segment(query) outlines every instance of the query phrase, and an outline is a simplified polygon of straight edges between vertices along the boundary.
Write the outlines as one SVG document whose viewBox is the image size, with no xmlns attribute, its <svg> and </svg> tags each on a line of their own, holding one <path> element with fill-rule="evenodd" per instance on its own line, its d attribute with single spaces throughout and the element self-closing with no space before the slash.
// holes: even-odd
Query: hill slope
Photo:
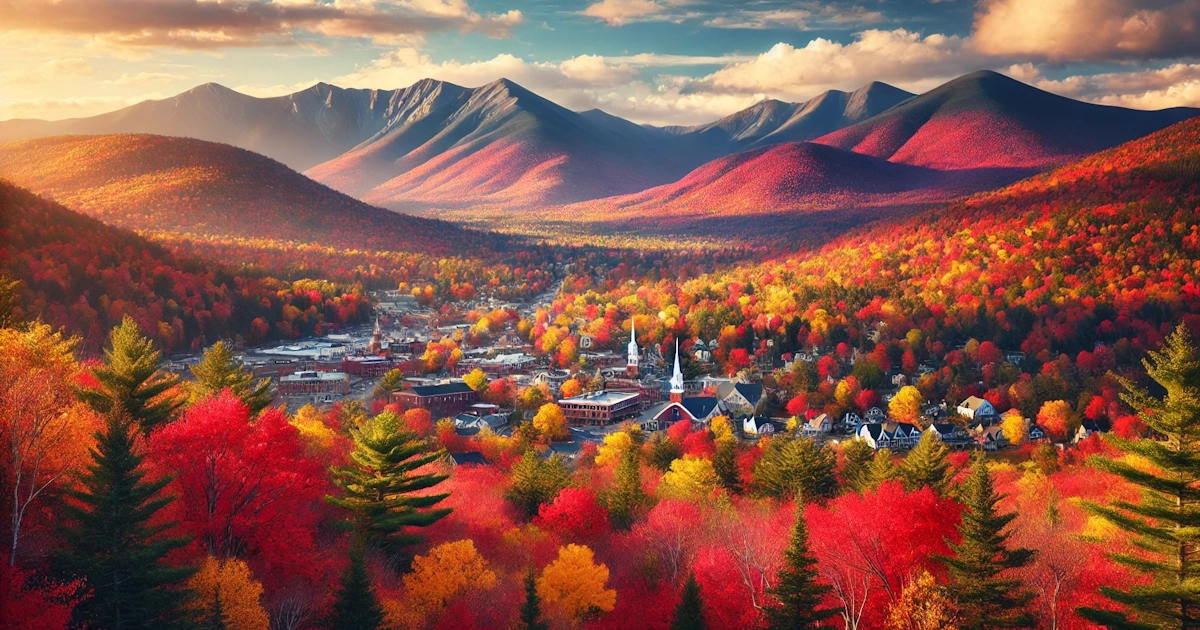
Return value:
<svg viewBox="0 0 1200 630">
<path fill-rule="evenodd" d="M 993 72 L 981 71 L 961 77 L 901 104 L 873 118 L 818 138 L 817 142 L 897 162 L 941 169 L 1003 168 L 1045 169 L 1147 134 L 1200 113 L 1198 109 L 1176 108 L 1159 111 L 1144 111 L 1095 105 L 1057 96 Z"/>
<path fill-rule="evenodd" d="M 487 236 L 467 231 L 444 222 L 407 216 L 376 208 L 331 190 L 268 158 L 231 146 L 186 138 L 146 135 L 113 135 L 105 136 L 61 136 L 0 144 L 0 176 L 119 227 L 238 238 L 309 242 L 346 248 L 422 252 L 442 254 L 486 245 Z"/>
</svg>

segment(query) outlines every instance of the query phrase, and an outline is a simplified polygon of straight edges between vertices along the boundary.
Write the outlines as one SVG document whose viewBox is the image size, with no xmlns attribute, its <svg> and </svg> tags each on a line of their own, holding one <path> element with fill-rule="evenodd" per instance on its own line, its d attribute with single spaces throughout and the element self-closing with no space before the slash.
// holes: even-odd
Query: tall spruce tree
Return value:
<svg viewBox="0 0 1200 630">
<path fill-rule="evenodd" d="M 1186 328 L 1181 324 L 1143 363 L 1148 375 L 1166 391 L 1161 400 L 1125 378 L 1117 378 L 1126 390 L 1121 397 L 1134 409 L 1142 410 L 1141 419 L 1159 438 L 1126 440 L 1109 433 L 1104 440 L 1120 450 L 1142 457 L 1152 465 L 1151 469 L 1124 460 L 1094 455 L 1089 461 L 1097 468 L 1115 475 L 1141 489 L 1141 502 L 1115 501 L 1107 505 L 1084 502 L 1085 508 L 1129 533 L 1139 553 L 1112 555 L 1113 560 L 1146 576 L 1149 582 L 1123 590 L 1101 586 L 1100 593 L 1137 615 L 1137 622 L 1128 620 L 1127 614 L 1091 608 L 1079 608 L 1080 615 L 1107 628 L 1200 628 L 1200 482 L 1200 356 Z"/>
<path fill-rule="evenodd" d="M 797 519 L 793 527 L 788 547 L 784 551 L 784 564 L 778 574 L 776 584 L 769 592 L 778 600 L 778 604 L 765 610 L 767 626 L 770 630 L 814 630 L 822 626 L 822 622 L 836 614 L 837 610 L 820 608 L 821 601 L 830 588 L 817 582 L 817 562 L 809 550 L 807 526 L 803 515 L 803 503 L 797 500 Z"/>
<path fill-rule="evenodd" d="M 865 440 L 856 438 L 843 443 L 842 452 L 843 458 L 842 477 L 845 487 L 856 492 L 862 492 L 870 487 L 870 467 L 876 453 Z"/>
<path fill-rule="evenodd" d="M 354 444 L 350 464 L 332 470 L 334 480 L 342 490 L 342 497 L 327 497 L 330 502 L 351 512 L 354 525 L 363 543 L 376 546 L 389 554 L 396 555 L 406 547 L 419 541 L 420 537 L 409 532 L 409 528 L 428 526 L 449 514 L 451 509 L 432 509 L 449 494 L 413 494 L 419 491 L 434 487 L 446 479 L 447 475 L 428 473 L 416 474 L 416 470 L 444 456 L 441 450 L 432 450 L 427 442 L 404 426 L 399 416 L 391 412 L 384 412 L 350 431 Z"/>
<path fill-rule="evenodd" d="M 135 420 L 145 433 L 171 420 L 185 402 L 182 397 L 169 395 L 168 391 L 179 383 L 179 377 L 162 373 L 159 369 L 161 357 L 150 339 L 142 335 L 135 321 L 127 315 L 121 323 L 110 332 L 110 347 L 105 353 L 104 365 L 93 370 L 93 374 L 99 383 L 99 387 L 82 388 L 78 393 L 79 398 L 97 412 L 104 414 L 123 414 Z"/>
<path fill-rule="evenodd" d="M 760 495 L 775 498 L 803 497 L 812 500 L 834 497 L 837 493 L 836 456 L 832 449 L 807 438 L 791 438 L 781 437 L 770 440 L 754 469 L 755 489 Z"/>
<path fill-rule="evenodd" d="M 520 460 L 513 465 L 511 473 L 511 486 L 504 496 L 517 507 L 526 518 L 531 518 L 537 514 L 541 505 L 553 501 L 560 491 L 570 485 L 570 472 L 562 456 L 555 454 L 546 459 L 542 459 L 534 448 L 528 448 Z"/>
<path fill-rule="evenodd" d="M 893 460 L 893 452 L 887 448 L 881 448 L 875 452 L 865 474 L 864 481 L 864 490 L 868 489 L 872 490 L 876 489 L 884 482 L 895 480 L 899 478 L 899 471 Z"/>
<path fill-rule="evenodd" d="M 367 570 L 363 549 L 356 543 L 352 549 L 350 556 L 350 564 L 342 577 L 341 582 L 325 625 L 331 630 L 375 630 L 383 624 L 383 612 L 377 598 Z"/>
<path fill-rule="evenodd" d="M 938 493 L 944 492 L 950 480 L 950 468 L 947 458 L 950 449 L 931 432 L 925 431 L 917 444 L 904 458 L 899 465 L 899 476 L 908 491 L 916 491 L 928 486 Z"/>
<path fill-rule="evenodd" d="M 229 390 L 249 407 L 252 414 L 256 414 L 269 406 L 273 399 L 270 390 L 270 378 L 255 380 L 253 374 L 237 363 L 231 350 L 223 341 L 219 341 L 205 352 L 202 360 L 189 369 L 196 379 L 187 385 L 194 398 L 199 398 L 218 394 L 225 389 Z"/>
<path fill-rule="evenodd" d="M 106 418 L 106 428 L 95 436 L 96 446 L 91 452 L 92 462 L 80 479 L 79 488 L 67 491 L 72 500 L 62 507 L 64 520 L 60 530 L 63 547 L 53 559 L 57 572 L 67 579 L 82 579 L 88 591 L 74 610 L 74 620 L 78 625 L 112 630 L 189 627 L 196 620 L 186 606 L 193 594 L 182 585 L 195 568 L 170 566 L 164 559 L 169 552 L 187 544 L 187 538 L 170 537 L 167 533 L 175 523 L 151 524 L 151 518 L 175 498 L 160 494 L 171 478 L 147 481 L 142 466 L 143 457 L 135 451 L 132 421 L 126 416 L 110 413 Z"/>
<path fill-rule="evenodd" d="M 956 602 L 963 621 L 961 627 L 965 630 L 981 630 L 997 628 L 1023 628 L 1032 626 L 1035 620 L 1025 608 L 1033 595 L 1024 589 L 1020 580 L 1011 577 L 1005 572 L 1025 566 L 1033 558 L 1033 550 L 1008 547 L 1009 534 L 1004 532 L 1005 527 L 1016 517 L 1015 513 L 997 514 L 997 504 L 1001 498 L 995 493 L 990 473 L 982 456 L 977 456 L 972 463 L 972 472 L 961 488 L 961 498 L 965 508 L 958 528 L 962 536 L 961 543 L 949 545 L 955 556 L 942 558 L 949 575 L 949 588 Z"/>
<path fill-rule="evenodd" d="M 682 591 L 681 600 L 676 608 L 670 630 L 705 630 L 707 626 L 705 619 L 699 585 L 696 580 L 694 573 L 690 573 Z"/>
<path fill-rule="evenodd" d="M 744 490 L 737 467 L 736 458 L 736 438 L 731 438 L 717 440 L 716 450 L 713 460 L 713 468 L 722 487 L 731 492 L 739 494 Z"/>
<path fill-rule="evenodd" d="M 208 610 L 208 614 L 203 625 L 205 630 L 229 630 L 225 620 L 224 607 L 220 598 L 220 589 L 214 589 L 214 598 L 212 603 Z"/>
<path fill-rule="evenodd" d="M 541 620 L 541 599 L 537 592 L 537 584 L 534 570 L 531 565 L 525 576 L 524 581 L 525 598 L 520 609 L 520 619 L 514 630 L 549 630 L 549 624 Z"/>
<path fill-rule="evenodd" d="M 614 472 L 616 486 L 607 494 L 607 507 L 612 525 L 617 529 L 624 530 L 630 528 L 640 513 L 650 502 L 642 486 L 642 482 L 638 449 L 632 448 L 622 454 Z"/>
</svg>

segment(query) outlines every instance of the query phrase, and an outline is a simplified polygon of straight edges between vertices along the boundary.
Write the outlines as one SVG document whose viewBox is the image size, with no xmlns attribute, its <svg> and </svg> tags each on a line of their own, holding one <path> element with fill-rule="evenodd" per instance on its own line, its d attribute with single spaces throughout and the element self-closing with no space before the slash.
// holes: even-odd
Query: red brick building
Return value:
<svg viewBox="0 0 1200 630">
<path fill-rule="evenodd" d="M 463 412 L 479 401 L 479 394 L 461 381 L 436 385 L 419 385 L 391 393 L 391 402 L 399 404 L 404 410 L 419 408 L 428 410 L 435 420 L 440 418 L 451 417 Z"/>
<path fill-rule="evenodd" d="M 639 392 L 598 391 L 560 400 L 559 404 L 568 422 L 573 425 L 589 425 L 602 426 L 634 418 L 638 415 L 641 409 Z"/>
</svg>

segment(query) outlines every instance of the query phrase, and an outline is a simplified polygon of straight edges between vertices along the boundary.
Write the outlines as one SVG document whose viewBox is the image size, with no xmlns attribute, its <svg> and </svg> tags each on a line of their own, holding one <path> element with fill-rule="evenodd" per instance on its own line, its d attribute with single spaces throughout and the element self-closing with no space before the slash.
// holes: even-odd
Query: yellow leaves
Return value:
<svg viewBox="0 0 1200 630">
<path fill-rule="evenodd" d="M 413 560 L 412 571 L 403 578 L 406 594 L 406 607 L 395 609 L 389 606 L 387 612 L 389 625 L 413 627 L 423 627 L 427 619 L 438 614 L 457 597 L 468 592 L 483 591 L 496 587 L 497 577 L 469 539 L 441 544 L 431 549 L 426 556 L 418 556 Z"/>
<path fill-rule="evenodd" d="M 670 470 L 663 475 L 659 491 L 663 498 L 673 498 L 694 501 L 698 501 L 712 496 L 719 482 L 712 463 L 709 459 L 688 455 L 683 458 L 674 460 L 670 466 Z"/>
<path fill-rule="evenodd" d="M 616 605 L 616 591 L 606 587 L 610 572 L 605 564 L 595 564 L 593 551 L 586 546 L 569 544 L 559 548 L 557 559 L 545 568 L 537 582 L 537 592 L 548 610 L 575 623 L 601 612 L 610 612 Z"/>
<path fill-rule="evenodd" d="M 733 433 L 732 425 L 730 419 L 724 415 L 720 415 L 713 418 L 710 422 L 710 430 L 713 436 L 715 442 L 719 442 L 726 440 L 735 440 Z"/>
<path fill-rule="evenodd" d="M 915 423 L 921 414 L 924 397 L 916 387 L 910 385 L 902 387 L 889 404 L 888 409 L 889 415 L 894 421 Z"/>
<path fill-rule="evenodd" d="M 617 462 L 623 454 L 633 447 L 633 439 L 626 431 L 619 431 L 607 435 L 599 448 L 595 461 L 599 465 L 604 465 Z"/>
<path fill-rule="evenodd" d="M 289 423 L 297 429 L 303 442 L 312 451 L 324 452 L 330 449 L 336 437 L 336 432 L 324 424 L 321 412 L 311 404 L 300 408 Z"/>
<path fill-rule="evenodd" d="M 203 619 L 211 615 L 218 597 L 223 613 L 222 617 L 226 626 L 232 630 L 264 630 L 269 627 L 269 617 L 260 602 L 263 592 L 263 586 L 254 579 L 249 567 L 242 560 L 232 559 L 220 561 L 210 556 L 202 561 L 197 571 L 187 582 L 187 587 L 197 595 L 191 604 Z"/>
<path fill-rule="evenodd" d="M 1002 431 L 1006 439 L 1013 445 L 1021 445 L 1026 441 L 1027 435 L 1027 428 L 1025 420 L 1020 414 L 1006 414 L 1003 419 L 1001 425 Z"/>
<path fill-rule="evenodd" d="M 1122 532 L 1119 527 L 1110 521 L 1098 515 L 1091 515 L 1088 518 L 1080 534 L 1084 539 L 1099 542 L 1111 540 L 1122 534 Z"/>
<path fill-rule="evenodd" d="M 535 428 L 543 435 L 552 440 L 562 440 L 569 436 L 566 420 L 562 410 L 557 404 L 548 403 L 541 406 L 532 420 Z"/>
</svg>

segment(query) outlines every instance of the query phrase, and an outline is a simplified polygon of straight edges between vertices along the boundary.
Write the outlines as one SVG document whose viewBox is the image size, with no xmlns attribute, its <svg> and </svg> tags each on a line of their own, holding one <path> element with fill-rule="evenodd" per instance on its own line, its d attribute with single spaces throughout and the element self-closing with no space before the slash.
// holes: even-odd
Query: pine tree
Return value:
<svg viewBox="0 0 1200 630">
<path fill-rule="evenodd" d="M 819 608 L 824 595 L 830 588 L 817 583 L 817 562 L 809 552 L 807 527 L 803 513 L 802 502 L 797 501 L 797 517 L 788 546 L 784 551 L 784 565 L 779 571 L 776 584 L 770 591 L 778 600 L 778 604 L 766 609 L 767 627 L 771 630 L 809 630 L 821 627 L 822 621 L 836 614 L 836 610 Z"/>
<path fill-rule="evenodd" d="M 337 592 L 326 625 L 331 630 L 374 630 L 380 627 L 383 621 L 383 612 L 377 598 L 367 570 L 363 550 L 357 546 L 350 553 L 350 565 L 342 576 L 340 588 Z"/>
<path fill-rule="evenodd" d="M 214 600 L 204 625 L 205 630 L 227 630 L 228 627 L 225 621 L 225 617 L 224 608 L 220 598 L 220 589 L 214 589 Z"/>
<path fill-rule="evenodd" d="M 543 460 L 533 448 L 529 448 L 513 467 L 511 473 L 512 483 L 505 497 L 518 508 L 526 518 L 531 518 L 537 514 L 541 505 L 553 501 L 560 491 L 570 485 L 570 472 L 561 456 L 557 454 Z"/>
<path fill-rule="evenodd" d="M 514 630 L 549 630 L 549 625 L 541 620 L 541 599 L 537 592 L 537 583 L 535 573 L 531 565 L 524 579 L 525 598 L 520 610 L 520 619 Z"/>
<path fill-rule="evenodd" d="M 143 432 L 148 433 L 151 429 L 170 421 L 185 401 L 168 393 L 180 380 L 178 376 L 163 374 L 159 369 L 161 355 L 153 346 L 153 342 L 142 335 L 135 321 L 128 316 L 110 332 L 110 347 L 105 353 L 105 364 L 92 371 L 100 387 L 81 389 L 78 394 L 80 399 L 101 414 L 115 413 L 126 415 L 137 421 Z"/>
<path fill-rule="evenodd" d="M 843 458 L 842 477 L 844 483 L 851 491 L 862 492 L 870 486 L 870 467 L 876 452 L 864 440 L 856 438 L 844 443 L 842 451 Z"/>
<path fill-rule="evenodd" d="M 1162 400 L 1124 378 L 1118 379 L 1126 391 L 1121 398 L 1134 409 L 1144 410 L 1139 416 L 1159 439 L 1123 439 L 1109 433 L 1104 439 L 1114 447 L 1147 460 L 1153 468 L 1130 463 L 1126 460 L 1095 456 L 1090 461 L 1096 467 L 1141 488 L 1141 502 L 1116 501 L 1105 506 L 1084 502 L 1085 508 L 1129 533 L 1134 545 L 1140 549 L 1137 555 L 1113 554 L 1113 560 L 1149 577 L 1149 583 L 1126 590 L 1102 587 L 1099 592 L 1137 615 L 1137 623 L 1129 621 L 1124 613 L 1087 608 L 1078 609 L 1081 615 L 1108 628 L 1200 628 L 1200 489 L 1196 488 L 1200 477 L 1200 358 L 1186 328 L 1182 324 L 1143 362 L 1148 375 L 1166 391 Z"/>
<path fill-rule="evenodd" d="M 154 515 L 174 500 L 159 493 L 171 480 L 146 481 L 141 456 L 134 451 L 133 426 L 128 418 L 109 413 L 105 430 L 95 434 L 96 446 L 91 452 L 92 462 L 80 479 L 80 488 L 67 492 L 74 501 L 63 506 L 64 524 L 61 529 L 63 548 L 55 557 L 56 570 L 66 579 L 83 579 L 89 592 L 73 611 L 78 625 L 109 629 L 187 627 L 193 620 L 185 607 L 192 595 L 181 585 L 195 570 L 190 567 L 171 567 L 163 560 L 169 552 L 185 545 L 188 540 L 165 535 L 174 523 L 149 524 Z"/>
<path fill-rule="evenodd" d="M 837 480 L 835 475 L 836 457 L 831 448 L 818 444 L 810 438 L 789 438 L 781 437 L 770 440 L 764 450 L 764 454 L 754 468 L 755 490 L 763 496 L 783 499 L 793 497 L 802 497 L 812 500 L 834 497 L 837 491 Z"/>
<path fill-rule="evenodd" d="M 643 508 L 647 506 L 649 500 L 642 486 L 640 463 L 637 449 L 631 449 L 622 454 L 614 472 L 616 485 L 607 497 L 607 507 L 612 525 L 616 528 L 624 530 L 630 528 Z"/>
<path fill-rule="evenodd" d="M 707 626 L 705 621 L 699 585 L 696 580 L 693 572 L 685 582 L 680 601 L 676 608 L 671 630 L 704 630 Z"/>
<path fill-rule="evenodd" d="M 992 478 L 981 455 L 973 461 L 971 474 L 962 487 L 961 497 L 965 508 L 958 528 L 962 536 L 961 543 L 949 545 L 955 556 L 942 558 L 948 570 L 950 588 L 962 617 L 964 629 L 1021 628 L 1033 626 L 1034 619 L 1024 608 L 1033 595 L 1024 589 L 1020 581 L 1006 576 L 1004 572 L 1025 566 L 1032 560 L 1033 551 L 1025 549 L 1010 549 L 1007 544 L 1009 535 L 1002 530 L 1016 517 L 1016 513 L 998 514 L 996 506 L 1001 498 L 994 491 Z"/>
<path fill-rule="evenodd" d="M 736 462 L 736 439 L 722 439 L 717 442 L 713 463 L 714 470 L 720 482 L 721 486 L 731 492 L 740 494 L 743 490 L 741 481 Z"/>
<path fill-rule="evenodd" d="M 948 458 L 949 448 L 931 432 L 925 431 L 917 444 L 902 460 L 899 467 L 900 478 L 908 491 L 916 491 L 927 486 L 940 494 L 944 491 L 950 479 Z"/>
<path fill-rule="evenodd" d="M 450 513 L 450 509 L 430 509 L 449 495 L 445 494 L 414 495 L 419 491 L 434 487 L 448 477 L 441 474 L 415 474 L 416 470 L 444 456 L 444 451 L 430 451 L 428 443 L 406 428 L 395 413 L 383 412 L 359 428 L 350 429 L 355 448 L 351 454 L 351 464 L 333 469 L 334 480 L 343 491 L 342 497 L 328 497 L 330 502 L 350 511 L 362 543 L 375 545 L 390 554 L 396 554 L 405 547 L 420 541 L 420 536 L 406 532 L 408 528 L 428 526 Z"/>
<path fill-rule="evenodd" d="M 654 434 L 649 443 L 648 463 L 661 471 L 667 471 L 674 460 L 682 457 L 682 450 L 681 445 L 674 440 L 670 439 L 665 433 L 660 432 Z"/>
<path fill-rule="evenodd" d="M 883 448 L 876 451 L 865 474 L 865 489 L 875 490 L 883 483 L 899 478 L 899 472 L 893 460 L 893 452 L 889 449 Z"/>
<path fill-rule="evenodd" d="M 219 341 L 206 351 L 202 360 L 189 369 L 196 379 L 188 385 L 195 399 L 219 394 L 223 389 L 229 389 L 250 408 L 252 414 L 256 414 L 266 408 L 273 400 L 270 390 L 270 379 L 261 379 L 256 382 L 252 374 L 236 362 L 232 351 L 223 341 Z"/>
</svg>

